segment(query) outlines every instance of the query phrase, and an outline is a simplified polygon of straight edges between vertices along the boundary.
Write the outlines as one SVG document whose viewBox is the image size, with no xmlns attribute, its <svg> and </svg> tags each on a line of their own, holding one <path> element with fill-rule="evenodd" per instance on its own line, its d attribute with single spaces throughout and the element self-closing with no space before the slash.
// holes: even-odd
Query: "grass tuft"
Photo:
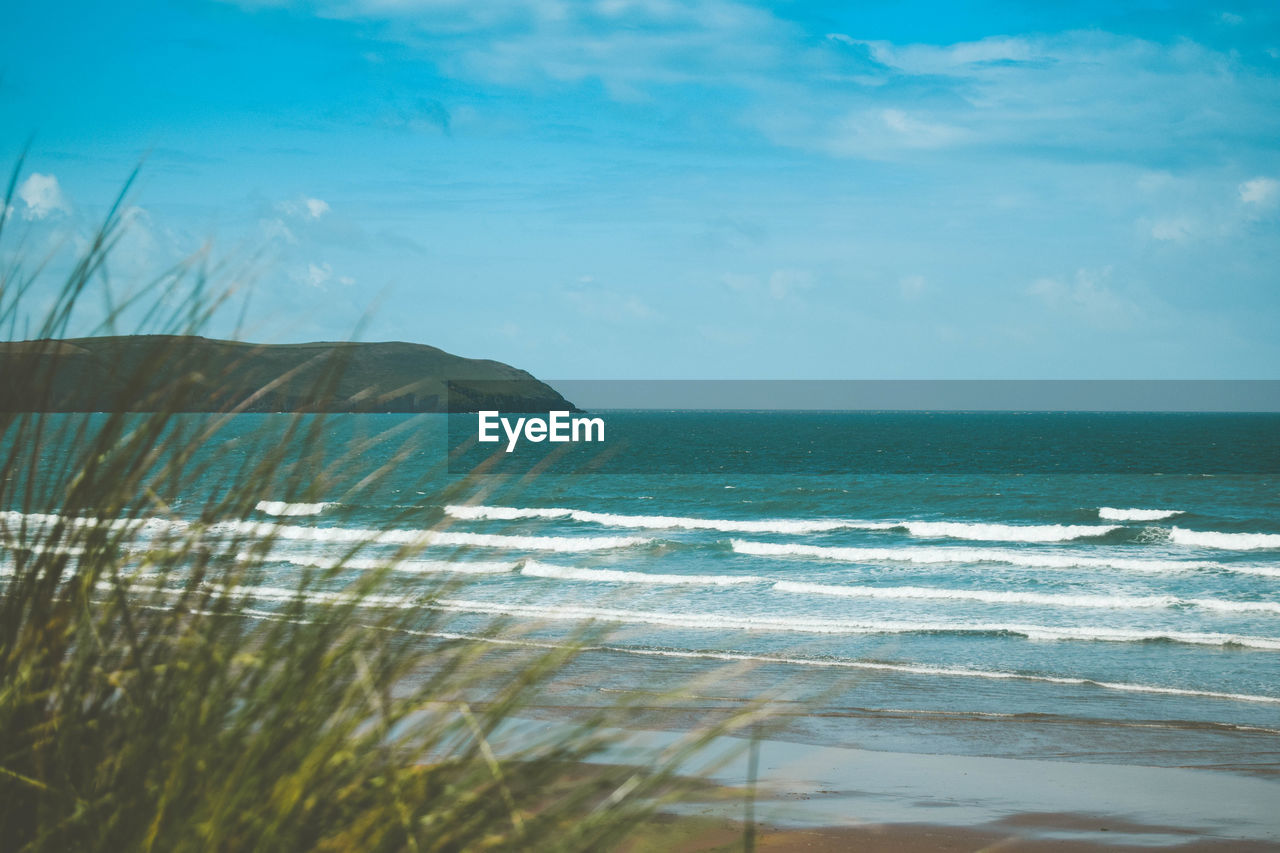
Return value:
<svg viewBox="0 0 1280 853">
<path fill-rule="evenodd" d="M 7 850 L 314 850 L 407 851 L 612 849 L 631 837 L 656 808 L 690 791 L 676 772 L 714 738 L 759 719 L 754 707 L 696 731 L 638 764 L 601 763 L 630 714 L 625 704 L 599 710 L 570 725 L 521 727 L 520 712 L 536 702 L 583 648 L 600 643 L 604 630 L 586 625 L 569 643 L 524 644 L 514 626 L 495 622 L 474 639 L 450 637 L 448 617 L 430 604 L 457 586 L 436 582 L 403 607 L 390 580 L 397 565 L 423 550 L 410 543 L 355 571 L 350 562 L 373 547 L 377 531 L 350 546 L 331 568 L 298 569 L 287 592 L 262 593 L 282 581 L 272 568 L 271 551 L 288 519 L 255 522 L 255 504 L 267 495 L 305 503 L 339 491 L 352 500 L 371 492 L 414 453 L 410 430 L 381 432 L 336 443 L 334 419 L 320 414 L 268 418 L 251 434 L 240 428 L 237 413 L 182 415 L 208 377 L 171 370 L 162 393 L 155 393 L 155 373 L 175 358 L 163 340 L 140 364 L 120 366 L 119 392 L 110 411 L 82 415 L 0 410 L 0 822 Z M 0 328 L 38 342 L 28 370 L 4 380 L 28 401 L 51 386 L 58 345 L 90 292 L 111 308 L 101 330 L 112 331 L 125 308 L 142 311 L 146 328 L 173 335 L 197 334 L 223 301 L 207 281 L 203 256 L 165 272 L 128 299 L 98 298 L 108 257 L 124 226 L 122 193 L 38 322 L 26 315 L 44 269 L 16 260 L 0 273 Z M 337 384 L 343 366 L 334 363 L 318 381 L 317 394 Z M 22 163 L 17 164 L 2 210 L 8 210 Z"/>
</svg>

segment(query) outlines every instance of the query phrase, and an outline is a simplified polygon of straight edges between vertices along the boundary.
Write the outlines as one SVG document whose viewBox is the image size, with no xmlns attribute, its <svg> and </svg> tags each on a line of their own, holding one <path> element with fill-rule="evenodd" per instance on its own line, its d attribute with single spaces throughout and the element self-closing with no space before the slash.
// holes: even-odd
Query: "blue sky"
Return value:
<svg viewBox="0 0 1280 853">
<path fill-rule="evenodd" d="M 129 230 L 111 263 L 111 282 L 121 290 L 205 246 L 225 282 L 249 297 L 244 336 L 270 342 L 359 338 L 426 342 L 463 355 L 501 359 L 550 378 L 1280 378 L 1280 10 L 1272 3 L 778 3 L 599 0 L 584 3 L 403 0 L 82 3 L 53 0 L 7 8 L 0 38 L 0 153 L 9 163 L 34 138 L 2 252 L 50 255 L 50 283 L 141 159 L 143 173 L 129 199 Z M 237 301 L 209 331 L 228 334 L 240 314 Z"/>
</svg>

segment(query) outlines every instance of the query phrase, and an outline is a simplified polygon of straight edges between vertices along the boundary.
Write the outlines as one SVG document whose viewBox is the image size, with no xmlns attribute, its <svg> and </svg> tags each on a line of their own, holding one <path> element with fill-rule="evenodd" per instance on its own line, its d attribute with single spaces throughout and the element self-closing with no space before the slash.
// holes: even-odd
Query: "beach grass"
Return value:
<svg viewBox="0 0 1280 853">
<path fill-rule="evenodd" d="M 499 620 L 474 637 L 451 635 L 448 616 L 429 606 L 457 582 L 435 581 L 408 606 L 395 599 L 387 579 L 422 547 L 408 543 L 355 572 L 352 562 L 378 535 L 351 542 L 342 559 L 292 574 L 287 592 L 264 604 L 259 590 L 271 583 L 270 555 L 284 520 L 263 521 L 254 508 L 265 495 L 303 503 L 340 487 L 353 497 L 368 491 L 410 452 L 407 442 L 372 473 L 359 465 L 373 446 L 405 436 L 372 435 L 346 446 L 333 446 L 324 413 L 297 413 L 255 437 L 228 439 L 226 429 L 236 414 L 183 415 L 204 377 L 170 371 L 164 388 L 154 388 L 154 371 L 175 356 L 161 342 L 146 361 L 129 367 L 112 411 L 77 416 L 0 410 L 0 797 L 4 847 L 11 850 L 602 850 L 628 846 L 657 809 L 698 787 L 680 772 L 708 742 L 759 720 L 758 705 L 729 714 L 632 763 L 601 762 L 629 715 L 625 700 L 562 725 L 511 736 L 512 727 L 583 648 L 599 642 L 606 628 L 586 626 L 566 642 L 531 644 Z M 109 306 L 99 332 L 119 332 L 116 323 L 131 310 L 148 330 L 186 336 L 200 332 L 226 297 L 199 256 L 164 272 L 126 298 L 113 299 L 104 279 L 110 255 L 126 224 L 122 193 L 50 300 L 35 304 L 46 271 L 19 245 L 0 274 L 0 326 L 8 340 L 39 340 L 28 371 L 5 378 L 28 399 L 38 396 L 58 364 L 56 341 L 78 322 L 88 303 Z M 3 209 L 8 211 L 23 165 L 15 166 Z M 342 363 L 327 363 L 322 382 L 336 383 Z"/>
</svg>

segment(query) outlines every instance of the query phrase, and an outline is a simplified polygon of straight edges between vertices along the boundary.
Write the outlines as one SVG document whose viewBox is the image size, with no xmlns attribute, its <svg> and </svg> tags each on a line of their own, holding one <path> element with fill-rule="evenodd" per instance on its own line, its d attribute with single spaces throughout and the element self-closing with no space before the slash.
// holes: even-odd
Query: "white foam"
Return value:
<svg viewBox="0 0 1280 853">
<path fill-rule="evenodd" d="M 730 544 L 735 552 L 748 555 L 771 557 L 803 557 L 865 563 L 882 561 L 918 564 L 957 564 L 990 562 L 1029 568 L 1106 568 L 1149 573 L 1172 573 L 1207 570 L 1280 577 L 1280 567 L 1266 565 L 1144 558 L 1078 555 L 1074 553 L 1051 553 L 994 548 L 928 547 L 881 548 L 817 546 L 794 543 L 759 542 L 733 539 Z"/>
<path fill-rule="evenodd" d="M 233 520 L 209 524 L 208 532 L 215 535 L 240 536 L 265 539 L 270 538 L 297 541 L 426 546 L 431 545 L 553 551 L 570 553 L 631 547 L 649 544 L 651 539 L 639 537 L 553 537 L 483 534 L 447 531 L 337 527 L 307 527 L 269 522 Z M 134 528 L 150 535 L 191 529 L 195 523 L 182 520 L 159 518 L 102 520 L 33 513 L 1 511 L 0 521 L 15 524 L 25 521 L 36 526 L 50 526 L 62 521 L 73 527 L 92 527 L 105 524 L 113 528 Z"/>
<path fill-rule="evenodd" d="M 420 596 L 400 595 L 396 596 L 370 593 L 360 594 L 353 591 L 322 591 L 318 590 L 302 591 L 291 588 L 264 586 L 235 586 L 224 588 L 226 593 L 233 596 L 272 601 L 291 601 L 297 599 L 310 603 L 327 603 L 352 604 L 362 607 L 395 608 L 403 609 L 416 606 L 420 603 Z"/>
<path fill-rule="evenodd" d="M 1181 603 L 1201 609 L 1230 613 L 1253 613 L 1280 614 L 1280 602 L 1262 601 L 1255 602 L 1214 599 L 1186 599 Z"/>
<path fill-rule="evenodd" d="M 789 657 L 722 652 L 667 650 L 608 645 L 596 646 L 569 646 L 565 644 L 511 639 L 455 632 L 423 631 L 401 628 L 396 630 L 409 635 L 456 641 L 460 640 L 507 646 L 549 649 L 572 648 L 579 652 L 605 652 L 645 656 L 788 665 L 823 668 L 844 668 L 951 677 L 1025 681 L 1057 684 L 1090 686 L 1110 690 L 1273 704 L 1280 704 L 1280 697 L 1117 682 L 1108 682 L 1078 677 L 1068 677 L 916 664 L 899 664 L 847 659 Z M 274 621 L 285 621 L 276 613 L 247 608 L 237 612 L 241 616 Z M 287 620 L 307 624 L 302 620 Z"/>
<path fill-rule="evenodd" d="M 30 528 L 47 529 L 61 523 L 71 530 L 107 528 L 114 530 L 129 529 L 154 535 L 158 533 L 184 530 L 190 527 L 190 523 L 179 519 L 147 518 L 120 518 L 104 519 L 92 517 L 70 516 L 42 513 L 24 513 L 16 511 L 0 511 L 0 523 L 19 527 L 25 525 Z"/>
<path fill-rule="evenodd" d="M 472 520 L 566 519 L 580 522 L 627 528 L 709 530 L 726 532 L 795 534 L 821 532 L 874 525 L 876 529 L 893 527 L 893 523 L 858 522 L 835 519 L 787 519 L 741 520 L 706 519 L 678 516 L 622 515 L 564 508 L 536 508 L 448 505 L 444 507 L 446 514 L 459 519 Z"/>
<path fill-rule="evenodd" d="M 1012 672 L 907 664 L 895 664 L 856 660 L 803 658 L 718 652 L 656 650 L 609 646 L 603 650 L 639 655 L 796 665 L 826 668 L 846 668 L 928 675 L 1006 680 L 1021 680 L 1045 683 L 1092 686 L 1112 690 L 1252 702 L 1280 704 L 1280 697 L 1212 691 L 1118 682 L 1108 682 L 1076 677 L 1041 676 Z"/>
<path fill-rule="evenodd" d="M 43 543 L 31 543 L 21 544 L 9 541 L 0 542 L 0 547 L 12 551 L 21 551 L 44 556 L 80 556 L 86 553 L 86 549 L 81 546 L 61 546 L 57 547 L 49 546 Z"/>
<path fill-rule="evenodd" d="M 1098 595 L 1051 594 L 1008 591 L 949 589 L 910 586 L 902 587 L 880 587 L 833 585 L 785 581 L 774 583 L 773 589 L 780 592 L 858 598 L 900 600 L 961 601 L 997 604 L 1021 604 L 1037 606 L 1111 609 L 1167 608 L 1179 604 L 1180 600 L 1172 596 L 1147 596 L 1143 597 Z"/>
<path fill-rule="evenodd" d="M 1178 510 L 1100 507 L 1098 511 L 1099 517 L 1106 520 L 1125 521 L 1153 521 L 1160 520 L 1183 514 L 1184 511 Z"/>
<path fill-rule="evenodd" d="M 310 590 L 270 586 L 226 585 L 205 583 L 204 588 L 218 591 L 226 596 L 254 600 L 284 602 L 300 600 L 306 603 L 337 604 L 347 604 L 359 607 L 405 609 L 422 606 L 425 598 L 421 595 L 390 595 L 359 592 L 350 589 L 334 591 Z M 242 615 L 248 615 L 275 618 L 280 614 L 257 611 L 246 608 L 236 612 Z M 184 589 L 170 588 L 155 590 L 175 597 L 182 594 Z"/>
<path fill-rule="evenodd" d="M 308 516 L 317 515 L 334 504 L 330 502 L 304 503 L 292 503 L 277 501 L 264 501 L 257 502 L 255 509 L 266 514 L 277 516 Z"/>
<path fill-rule="evenodd" d="M 387 568 L 396 573 L 425 574 L 443 573 L 454 574 L 503 574 L 513 572 L 521 566 L 521 561 L 402 560 L 362 558 L 339 559 L 305 555 L 272 553 L 265 559 L 301 566 L 325 569 L 343 568 L 358 571 L 372 571 Z M 249 555 L 241 554 L 240 559 L 245 560 Z"/>
<path fill-rule="evenodd" d="M 653 649 L 627 646 L 601 645 L 574 648 L 582 652 L 607 652 L 642 656 L 790 665 L 824 668 L 846 668 L 928 675 L 1026 681 L 1058 684 L 1091 686 L 1111 690 L 1251 702 L 1280 704 L 1280 697 L 1119 682 L 1108 682 L 1078 677 L 1068 677 L 916 664 L 904 664 L 834 658 L 810 658 L 692 650 Z M 455 632 L 419 631 L 403 629 L 407 634 L 450 640 L 461 640 L 500 645 L 547 649 L 568 648 L 565 644 L 503 638 Z M 991 713 L 983 716 L 1014 716 L 1010 714 Z"/>
<path fill-rule="evenodd" d="M 215 524 L 210 528 L 212 532 L 235 534 L 261 538 L 274 538 L 298 541 L 426 546 L 484 547 L 517 550 L 542 550 L 568 553 L 623 548 L 649 544 L 652 540 L 636 537 L 549 537 L 470 533 L 447 531 L 393 529 L 387 530 L 341 527 L 307 527 L 269 523 L 234 521 Z"/>
<path fill-rule="evenodd" d="M 586 621 L 599 620 L 629 624 L 643 624 L 691 629 L 712 629 L 761 630 L 794 633 L 832 634 L 904 634 L 931 633 L 1020 635 L 1035 640 L 1061 640 L 1127 642 L 1170 641 L 1187 644 L 1212 646 L 1231 645 L 1280 651 L 1280 638 L 1252 636 L 1212 632 L 1187 632 L 1156 629 L 1126 629 L 1101 626 L 1046 626 L 1017 623 L 980 623 L 865 621 L 796 617 L 733 615 L 721 613 L 645 611 L 570 605 L 550 606 L 458 599 L 440 599 L 430 606 L 450 611 L 550 620 Z"/>
<path fill-rule="evenodd" d="M 758 583 L 766 579 L 753 576 L 663 574 L 621 570 L 584 568 L 560 566 L 528 560 L 521 570 L 521 575 L 552 579 L 622 583 L 636 583 L 668 585 L 722 586 Z"/>
<path fill-rule="evenodd" d="M 1117 525 L 1015 525 L 941 521 L 870 521 L 839 519 L 780 519 L 746 520 L 707 519 L 679 516 L 622 515 L 565 508 L 539 508 L 447 505 L 444 509 L 447 514 L 459 519 L 474 520 L 563 519 L 627 528 L 710 530 L 734 533 L 762 533 L 799 534 L 851 529 L 875 531 L 904 530 L 917 537 L 944 537 L 991 541 L 1052 542 L 1100 536 L 1117 529 Z"/>
<path fill-rule="evenodd" d="M 1272 549 L 1280 548 L 1280 534 L 1252 533 L 1235 533 L 1208 531 L 1193 531 L 1174 526 L 1170 529 L 1169 536 L 1172 541 L 1177 544 L 1208 548 L 1238 550 Z"/>
<path fill-rule="evenodd" d="M 986 541 L 1006 541 L 1036 543 L 1069 541 L 1082 538 L 1099 537 L 1117 529 L 1118 525 L 1013 525 L 985 523 L 908 521 L 900 523 L 911 535 L 926 538 L 937 538 L 942 537 Z"/>
<path fill-rule="evenodd" d="M 1140 596 L 1062 594 L 918 587 L 878 587 L 822 584 L 786 581 L 778 581 L 772 586 L 775 591 L 800 594 L 891 600 L 968 601 L 983 603 L 1075 608 L 1120 609 L 1164 609 L 1182 607 L 1230 613 L 1260 613 L 1280 615 L 1280 602 L 1251 602 L 1216 599 L 1186 599 L 1168 595 Z"/>
</svg>

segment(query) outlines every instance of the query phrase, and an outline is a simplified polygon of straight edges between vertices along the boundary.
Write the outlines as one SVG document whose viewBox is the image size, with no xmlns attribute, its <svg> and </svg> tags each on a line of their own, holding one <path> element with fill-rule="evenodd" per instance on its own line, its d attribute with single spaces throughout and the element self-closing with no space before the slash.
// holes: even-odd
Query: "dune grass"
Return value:
<svg viewBox="0 0 1280 853">
<path fill-rule="evenodd" d="M 184 403 L 205 378 L 179 373 L 157 392 L 147 372 L 171 357 L 160 344 L 107 412 L 82 416 L 0 411 L 0 827 L 8 850 L 605 850 L 630 840 L 655 808 L 687 792 L 676 772 L 713 738 L 759 719 L 755 706 L 717 721 L 636 764 L 584 763 L 604 755 L 629 715 L 624 702 L 574 722 L 511 738 L 507 728 L 603 629 L 585 627 L 569 642 L 521 645 L 513 626 L 495 623 L 479 638 L 450 638 L 447 616 L 429 606 L 454 583 L 429 581 L 408 605 L 393 594 L 387 579 L 422 547 L 409 543 L 354 571 L 352 561 L 376 534 L 350 544 L 344 558 L 322 568 L 299 568 L 287 593 L 263 600 L 279 525 L 254 513 L 263 495 L 307 502 L 342 488 L 349 497 L 369 491 L 412 451 L 406 434 L 376 434 L 336 447 L 326 415 L 315 413 L 279 418 L 252 437 L 231 430 L 237 414 L 183 415 Z M 126 308 L 139 312 L 148 331 L 197 334 L 221 303 L 199 262 L 178 265 L 117 304 L 104 297 L 103 271 L 125 222 L 116 204 L 36 324 L 27 315 L 44 270 L 15 261 L 0 272 L 0 325 L 8 340 L 61 338 L 87 302 L 110 305 L 105 333 Z M 37 396 L 58 366 L 54 343 L 23 374 L 5 378 Z M 336 384 L 343 365 L 332 363 L 321 381 Z M 385 461 L 367 471 L 374 448 Z M 22 164 L 8 185 L 7 210 Z"/>
</svg>

